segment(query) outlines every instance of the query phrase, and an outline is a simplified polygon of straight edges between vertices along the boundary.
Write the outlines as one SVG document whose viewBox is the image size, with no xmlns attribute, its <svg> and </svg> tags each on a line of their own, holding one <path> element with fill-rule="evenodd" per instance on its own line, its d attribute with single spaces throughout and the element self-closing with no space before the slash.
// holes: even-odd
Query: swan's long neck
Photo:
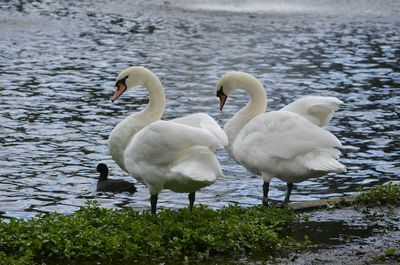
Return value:
<svg viewBox="0 0 400 265">
<path fill-rule="evenodd" d="M 229 149 L 235 140 L 241 129 L 251 120 L 256 116 L 266 111 L 267 103 L 267 97 L 263 86 L 260 81 L 250 75 L 243 73 L 238 73 L 237 87 L 242 89 L 246 91 L 250 96 L 249 103 L 229 120 L 224 127 L 224 131 L 226 132 L 229 141 L 228 148 Z"/>
<path fill-rule="evenodd" d="M 153 73 L 149 72 L 149 77 L 147 82 L 143 86 L 148 90 L 149 96 L 149 102 L 147 106 L 143 109 L 141 113 L 145 114 L 148 118 L 146 125 L 152 122 L 161 119 L 164 112 L 166 103 L 166 99 L 164 89 L 159 79 Z"/>
<path fill-rule="evenodd" d="M 113 159 L 121 168 L 127 172 L 124 162 L 124 152 L 134 135 L 139 131 L 151 123 L 160 119 L 162 116 L 165 109 L 165 102 L 166 102 L 164 89 L 159 79 L 150 71 L 141 72 L 145 81 L 143 85 L 148 91 L 149 95 L 149 103 L 141 112 L 135 113 L 122 120 L 113 130 L 110 135 L 108 143 L 109 149 Z"/>
</svg>

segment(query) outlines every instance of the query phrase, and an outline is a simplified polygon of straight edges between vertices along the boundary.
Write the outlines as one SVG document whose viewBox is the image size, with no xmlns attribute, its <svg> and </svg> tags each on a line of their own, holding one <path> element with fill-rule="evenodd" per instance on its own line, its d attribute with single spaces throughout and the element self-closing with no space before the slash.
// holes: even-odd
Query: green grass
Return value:
<svg viewBox="0 0 400 265">
<path fill-rule="evenodd" d="M 390 262 L 394 264 L 399 264 L 396 262 L 400 262 L 400 254 L 398 253 L 397 252 L 395 248 L 389 248 L 382 253 L 372 258 L 375 263 L 388 263 Z"/>
<path fill-rule="evenodd" d="M 354 202 L 357 204 L 372 205 L 377 205 L 375 206 L 384 205 L 400 206 L 400 186 L 391 182 L 389 183 L 375 186 L 357 195 Z"/>
<path fill-rule="evenodd" d="M 0 265 L 7 264 L 78 264 L 95 261 L 105 264 L 153 264 L 166 263 L 181 264 L 183 260 L 197 261 L 209 258 L 260 255 L 274 256 L 292 248 L 302 248 L 308 242 L 295 242 L 291 237 L 291 226 L 293 221 L 298 221 L 298 216 L 292 211 L 286 209 L 266 208 L 259 206 L 244 208 L 232 205 L 215 211 L 202 205 L 195 207 L 191 214 L 186 208 L 175 211 L 163 209 L 156 215 L 139 212 L 129 209 L 119 210 L 100 208 L 94 202 L 90 202 L 73 215 L 65 215 L 54 213 L 27 220 L 16 219 L 0 220 Z M 355 198 L 355 204 L 400 206 L 400 186 L 392 183 L 383 185 L 378 185 L 363 192 Z"/>
<path fill-rule="evenodd" d="M 273 255 L 292 246 L 299 246 L 288 235 L 292 221 L 297 218 L 293 212 L 286 209 L 266 209 L 260 206 L 245 208 L 234 206 L 225 207 L 219 210 L 213 210 L 203 206 L 195 207 L 191 214 L 186 208 L 175 211 L 165 209 L 156 215 L 129 210 L 118 210 L 99 208 L 93 202 L 71 215 L 65 215 L 54 213 L 29 220 L 11 219 L 7 222 L 0 221 L 0 264 L 43 264 L 62 262 L 68 263 L 72 262 L 99 261 L 105 264 L 125 262 L 129 264 L 134 263 L 170 262 L 175 260 L 180 263 L 184 260 L 198 260 L 212 256 L 250 254 L 260 253 Z"/>
</svg>

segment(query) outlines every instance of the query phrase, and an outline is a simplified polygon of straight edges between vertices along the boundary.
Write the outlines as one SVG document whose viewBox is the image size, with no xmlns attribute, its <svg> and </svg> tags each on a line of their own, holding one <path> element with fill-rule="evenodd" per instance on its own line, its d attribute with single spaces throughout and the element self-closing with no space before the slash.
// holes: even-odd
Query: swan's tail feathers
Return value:
<svg viewBox="0 0 400 265">
<path fill-rule="evenodd" d="M 340 151 L 336 150 L 337 151 L 325 152 L 322 153 L 320 152 L 312 154 L 306 158 L 305 159 L 305 165 L 310 169 L 317 171 L 334 172 L 338 173 L 342 173 L 346 172 L 346 167 L 342 164 L 336 160 L 339 156 L 340 155 Z"/>
</svg>

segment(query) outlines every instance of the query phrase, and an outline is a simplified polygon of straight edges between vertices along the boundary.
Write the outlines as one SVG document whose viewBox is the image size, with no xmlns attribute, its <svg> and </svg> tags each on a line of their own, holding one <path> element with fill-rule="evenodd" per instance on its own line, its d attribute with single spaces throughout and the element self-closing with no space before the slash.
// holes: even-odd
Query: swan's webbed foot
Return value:
<svg viewBox="0 0 400 265">
<path fill-rule="evenodd" d="M 189 199 L 189 211 L 192 212 L 193 207 L 195 199 L 195 192 L 191 192 L 193 193 L 189 193 L 188 197 Z"/>
<path fill-rule="evenodd" d="M 268 200 L 268 198 L 263 198 L 262 201 L 263 206 L 267 208 L 272 208 L 273 206 L 272 205 Z"/>
<path fill-rule="evenodd" d="M 151 195 L 150 199 L 151 205 L 151 212 L 152 214 L 156 214 L 156 210 L 157 206 L 158 195 Z"/>
</svg>

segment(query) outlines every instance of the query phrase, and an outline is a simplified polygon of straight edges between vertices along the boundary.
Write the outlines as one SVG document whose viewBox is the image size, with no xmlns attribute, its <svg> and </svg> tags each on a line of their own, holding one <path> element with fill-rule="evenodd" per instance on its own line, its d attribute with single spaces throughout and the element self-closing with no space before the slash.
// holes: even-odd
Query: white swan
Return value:
<svg viewBox="0 0 400 265">
<path fill-rule="evenodd" d="M 165 108 L 165 95 L 163 86 L 154 73 L 143 67 L 134 66 L 126 69 L 118 75 L 116 85 L 117 89 L 111 99 L 114 101 L 129 88 L 144 86 L 149 91 L 149 103 L 143 110 L 126 118 L 115 127 L 109 137 L 109 149 L 113 159 L 120 167 L 146 186 L 150 191 L 151 211 L 155 214 L 158 195 L 164 188 L 177 192 L 189 193 L 189 209 L 192 209 L 195 198 L 195 193 L 198 189 L 212 184 L 218 177 L 223 176 L 220 166 L 214 153 L 215 149 L 219 146 L 224 147 L 227 143 L 227 137 L 219 125 L 207 114 L 196 114 L 169 121 L 160 121 Z"/>
<path fill-rule="evenodd" d="M 255 78 L 249 74 L 242 72 L 228 72 L 216 83 L 217 95 L 220 99 L 220 109 L 222 110 L 228 96 L 238 88 L 244 89 L 250 96 L 249 104 L 237 113 L 225 124 L 224 128 L 229 140 L 227 150 L 234 159 L 253 173 L 262 175 L 264 181 L 263 190 L 263 205 L 268 206 L 268 199 L 269 183 L 272 178 L 279 178 L 287 183 L 288 189 L 283 203 L 288 204 L 293 184 L 310 178 L 322 176 L 330 172 L 345 172 L 345 166 L 337 161 L 341 153 L 336 148 L 341 147 L 340 141 L 331 133 L 317 126 L 326 124 L 331 118 L 341 101 L 327 98 L 328 104 L 313 104 L 320 97 L 311 97 L 295 102 L 280 110 L 266 113 L 267 97 L 262 84 Z M 319 108 L 323 110 L 318 112 Z"/>
</svg>

